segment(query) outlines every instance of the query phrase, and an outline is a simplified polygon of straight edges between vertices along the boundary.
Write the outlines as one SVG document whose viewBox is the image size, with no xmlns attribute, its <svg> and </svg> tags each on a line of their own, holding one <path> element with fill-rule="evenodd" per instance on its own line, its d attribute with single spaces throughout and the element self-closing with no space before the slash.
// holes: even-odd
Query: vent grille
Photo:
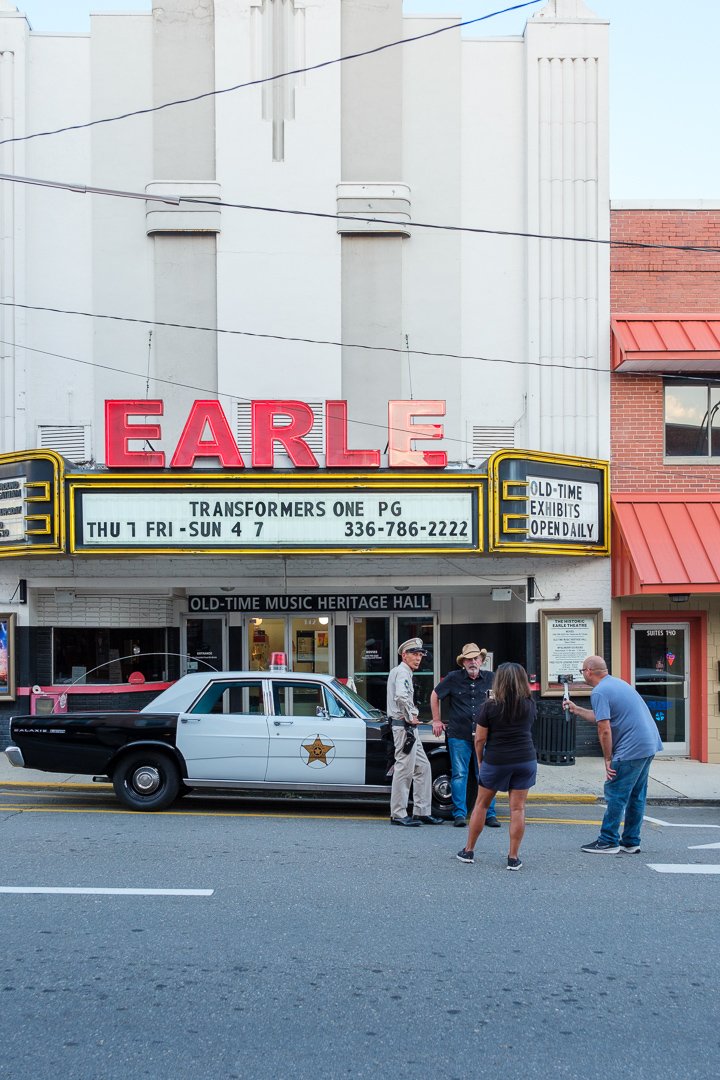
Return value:
<svg viewBox="0 0 720 1080">
<path fill-rule="evenodd" d="M 169 598 L 152 597 L 89 595 L 76 594 L 72 588 L 59 587 L 54 590 L 40 592 L 37 597 L 36 617 L 38 626 L 91 627 L 120 628 L 137 626 L 159 628 L 164 628 L 174 623 L 172 602 Z"/>
<path fill-rule="evenodd" d="M 237 410 L 237 438 L 238 446 L 246 464 L 250 464 L 251 452 L 251 402 L 239 402 Z M 313 426 L 310 431 L 305 437 L 306 442 L 316 456 L 324 453 L 324 401 L 305 401 L 313 412 L 314 418 Z M 289 426 L 291 417 L 278 414 L 276 418 L 276 427 Z"/>
<path fill-rule="evenodd" d="M 38 447 L 42 449 L 51 449 L 57 452 L 72 462 L 83 462 L 91 459 L 90 430 L 90 425 L 38 425 Z"/>
<path fill-rule="evenodd" d="M 515 430 L 513 426 L 476 426 L 472 426 L 472 458 L 484 460 L 497 451 L 503 449 L 512 449 L 515 445 Z"/>
</svg>

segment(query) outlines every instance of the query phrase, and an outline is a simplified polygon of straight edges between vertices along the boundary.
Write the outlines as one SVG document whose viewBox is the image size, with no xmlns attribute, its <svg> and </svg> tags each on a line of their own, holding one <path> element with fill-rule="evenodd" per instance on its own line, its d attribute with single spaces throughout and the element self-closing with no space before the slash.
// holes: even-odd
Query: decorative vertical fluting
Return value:
<svg viewBox="0 0 720 1080">
<path fill-rule="evenodd" d="M 15 426 L 16 391 L 15 384 L 15 310 L 12 305 L 15 299 L 15 225 L 14 185 L 10 183 L 0 184 L 0 297 L 4 303 L 0 306 L 0 452 L 16 451 Z M 0 140 L 11 138 L 14 134 L 14 52 L 3 50 L 0 54 Z M 0 145 L 0 172 L 14 173 L 14 143 Z"/>
<path fill-rule="evenodd" d="M 262 78 L 269 78 L 282 72 L 294 70 L 304 65 L 304 42 L 305 10 L 294 0 L 262 0 L 261 6 L 252 8 L 253 28 L 257 34 L 255 22 L 260 21 L 260 40 L 259 47 L 262 58 L 260 69 Z M 282 79 L 275 79 L 262 85 L 262 119 L 273 123 L 272 155 L 274 161 L 285 161 L 285 123 L 295 119 L 295 89 L 302 81 L 302 76 L 289 76 Z"/>
<path fill-rule="evenodd" d="M 541 450 L 604 458 L 609 451 L 609 254 L 607 246 L 582 240 L 608 239 L 609 222 L 607 171 L 606 25 L 586 11 L 585 19 L 539 18 L 528 23 L 528 232 L 572 240 L 548 239 L 528 241 L 528 332 L 529 392 L 530 446 Z"/>
</svg>

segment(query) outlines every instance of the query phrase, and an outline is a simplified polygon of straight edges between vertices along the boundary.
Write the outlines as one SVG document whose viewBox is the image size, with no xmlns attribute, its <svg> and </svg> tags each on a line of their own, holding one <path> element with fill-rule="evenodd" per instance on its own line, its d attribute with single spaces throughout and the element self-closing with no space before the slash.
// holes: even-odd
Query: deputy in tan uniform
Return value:
<svg viewBox="0 0 720 1080">
<path fill-rule="evenodd" d="M 419 724 L 418 710 L 414 703 L 413 674 L 419 667 L 425 653 L 422 638 L 411 638 L 403 643 L 398 650 L 402 662 L 389 672 L 387 688 L 387 715 L 391 721 L 395 753 L 395 762 L 392 780 L 391 803 L 391 824 L 412 827 L 422 824 L 441 824 L 443 819 L 431 815 L 432 788 L 431 783 L 431 767 L 416 729 Z M 409 817 L 407 808 L 411 783 L 413 787 L 413 816 Z M 410 747 L 410 735 L 414 736 Z"/>
</svg>

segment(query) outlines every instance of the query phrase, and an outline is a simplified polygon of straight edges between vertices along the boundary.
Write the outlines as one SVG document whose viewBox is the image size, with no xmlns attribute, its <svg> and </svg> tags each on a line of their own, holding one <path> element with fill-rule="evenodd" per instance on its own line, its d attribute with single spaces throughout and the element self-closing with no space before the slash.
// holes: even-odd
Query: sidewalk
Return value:
<svg viewBox="0 0 720 1080">
<path fill-rule="evenodd" d="M 648 801 L 652 803 L 682 802 L 720 804 L 720 764 L 706 764 L 685 759 L 660 757 L 653 762 L 648 790 Z M 601 757 L 580 757 L 574 766 L 538 765 L 538 781 L 530 796 L 533 800 L 552 799 L 567 801 L 595 801 L 602 798 L 604 778 L 603 763 Z M 45 786 L 75 784 L 95 786 L 90 776 L 75 774 L 36 772 L 11 766 L 4 753 L 0 753 L 0 784 L 31 784 Z"/>
</svg>

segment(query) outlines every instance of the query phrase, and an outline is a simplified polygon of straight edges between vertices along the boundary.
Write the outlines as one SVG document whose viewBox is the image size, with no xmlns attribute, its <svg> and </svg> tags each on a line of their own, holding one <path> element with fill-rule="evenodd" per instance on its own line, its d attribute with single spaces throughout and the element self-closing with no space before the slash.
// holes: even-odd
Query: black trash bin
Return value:
<svg viewBox="0 0 720 1080">
<path fill-rule="evenodd" d="M 537 705 L 537 718 L 533 727 L 533 738 L 536 749 L 538 763 L 562 766 L 575 764 L 576 734 L 576 721 L 573 715 L 563 710 L 560 703 L 539 701 Z"/>
</svg>

